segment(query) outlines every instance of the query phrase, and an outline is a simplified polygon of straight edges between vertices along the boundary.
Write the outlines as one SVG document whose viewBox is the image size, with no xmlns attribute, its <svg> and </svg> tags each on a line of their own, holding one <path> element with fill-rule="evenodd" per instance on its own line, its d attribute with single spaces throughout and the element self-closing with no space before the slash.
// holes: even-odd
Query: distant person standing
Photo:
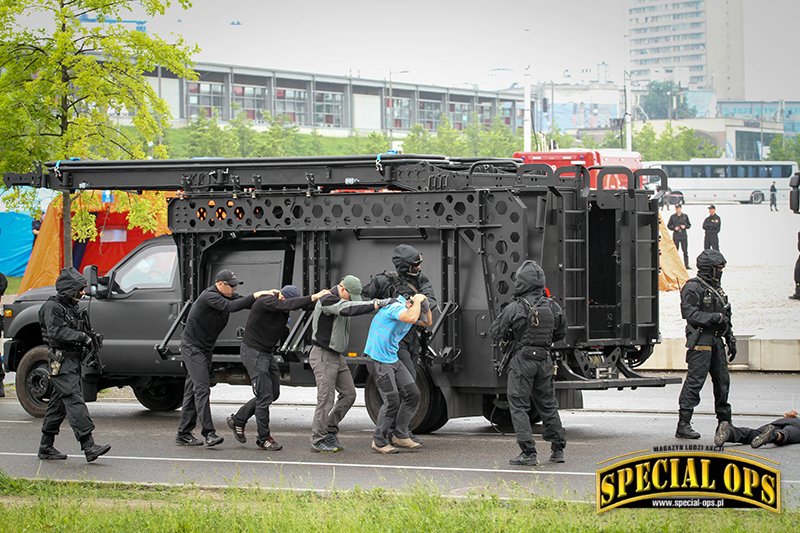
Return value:
<svg viewBox="0 0 800 533">
<path fill-rule="evenodd" d="M 773 211 L 774 206 L 774 211 L 778 212 L 777 203 L 777 190 L 776 183 L 774 180 L 769 190 L 770 192 L 770 210 Z"/>
<path fill-rule="evenodd" d="M 688 251 L 688 237 L 687 230 L 692 227 L 688 215 L 682 212 L 682 206 L 679 204 L 675 206 L 675 213 L 670 216 L 667 227 L 673 231 L 673 240 L 678 251 L 683 250 L 684 263 L 687 270 L 691 269 L 689 262 Z"/>
<path fill-rule="evenodd" d="M 795 289 L 795 293 L 788 298 L 800 301 L 800 255 L 799 255 L 795 265 L 794 274 Z M 798 232 L 798 250 L 800 253 L 800 232 Z"/>
<path fill-rule="evenodd" d="M 719 251 L 719 238 L 718 236 L 721 230 L 721 218 L 716 213 L 715 205 L 711 204 L 708 208 L 709 212 L 709 216 L 704 221 L 702 226 L 705 232 L 704 245 L 704 249 L 711 249 Z"/>
<path fill-rule="evenodd" d="M 41 214 L 32 220 L 32 225 L 33 243 L 35 244 L 37 238 L 40 233 L 45 213 L 43 210 Z"/>
</svg>

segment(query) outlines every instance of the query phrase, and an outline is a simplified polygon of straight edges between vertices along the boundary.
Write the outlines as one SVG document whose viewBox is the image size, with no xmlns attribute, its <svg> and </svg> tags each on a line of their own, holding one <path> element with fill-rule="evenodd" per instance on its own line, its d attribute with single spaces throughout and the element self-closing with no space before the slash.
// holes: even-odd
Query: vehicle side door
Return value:
<svg viewBox="0 0 800 533">
<path fill-rule="evenodd" d="M 104 335 L 104 345 L 101 353 L 106 373 L 110 375 L 181 375 L 182 371 L 177 361 L 164 361 L 156 354 L 154 347 L 164 336 L 178 313 L 182 302 L 180 278 L 178 271 L 177 248 L 170 238 L 145 243 L 110 272 L 107 298 L 92 298 L 89 308 L 93 328 Z M 180 336 L 180 330 L 173 337 L 170 346 L 177 354 Z"/>
</svg>

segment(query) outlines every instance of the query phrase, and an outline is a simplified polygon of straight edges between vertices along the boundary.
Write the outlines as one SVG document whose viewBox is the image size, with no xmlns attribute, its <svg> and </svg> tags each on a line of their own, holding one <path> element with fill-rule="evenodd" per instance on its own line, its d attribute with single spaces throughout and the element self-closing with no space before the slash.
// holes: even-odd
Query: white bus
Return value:
<svg viewBox="0 0 800 533">
<path fill-rule="evenodd" d="M 774 180 L 778 191 L 778 204 L 787 202 L 789 189 L 789 179 L 798 169 L 798 163 L 791 161 L 739 161 L 730 159 L 694 158 L 688 161 L 665 161 L 643 162 L 643 168 L 660 168 L 668 175 L 668 186 L 671 194 L 670 203 L 696 203 L 734 201 L 758 204 L 769 198 L 769 188 Z"/>
</svg>

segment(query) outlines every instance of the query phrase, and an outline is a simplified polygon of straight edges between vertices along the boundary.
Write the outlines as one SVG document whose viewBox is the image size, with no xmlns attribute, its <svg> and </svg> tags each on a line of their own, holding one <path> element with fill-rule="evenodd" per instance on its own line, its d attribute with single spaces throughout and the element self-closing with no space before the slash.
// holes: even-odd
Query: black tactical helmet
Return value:
<svg viewBox="0 0 800 533">
<path fill-rule="evenodd" d="M 698 270 L 705 270 L 720 269 L 726 267 L 726 261 L 723 255 L 718 251 L 711 249 L 705 249 L 698 257 L 696 263 Z"/>
</svg>

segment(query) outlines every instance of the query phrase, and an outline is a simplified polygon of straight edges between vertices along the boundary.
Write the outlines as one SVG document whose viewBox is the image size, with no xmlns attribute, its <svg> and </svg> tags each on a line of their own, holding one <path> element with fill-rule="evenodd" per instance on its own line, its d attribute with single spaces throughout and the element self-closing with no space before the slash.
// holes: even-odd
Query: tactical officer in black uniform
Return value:
<svg viewBox="0 0 800 533">
<path fill-rule="evenodd" d="M 392 261 L 397 271 L 388 271 L 375 275 L 363 289 L 362 294 L 365 299 L 379 299 L 394 298 L 401 294 L 407 301 L 415 294 L 420 293 L 425 295 L 431 309 L 436 308 L 437 302 L 431 282 L 421 271 L 421 266 L 423 258 L 420 252 L 412 246 L 405 244 L 400 244 L 393 251 Z M 427 334 L 426 329 L 414 325 L 400 343 L 398 353 L 399 360 L 407 367 L 412 377 L 416 379 L 416 364 L 419 359 L 422 347 L 422 341 L 421 336 Z"/>
<path fill-rule="evenodd" d="M 731 421 L 731 407 L 728 401 L 730 378 L 727 362 L 733 360 L 737 352 L 731 321 L 731 308 L 720 282 L 726 262 L 722 254 L 714 250 L 704 250 L 697 258 L 698 276 L 687 281 L 681 291 L 681 313 L 686 322 L 687 354 L 688 373 L 679 397 L 679 420 L 676 432 L 676 438 L 697 439 L 701 435 L 690 426 L 694 408 L 701 402 L 699 394 L 707 375 L 711 373 L 715 402 L 715 411 L 719 423 Z M 724 340 L 727 345 L 728 357 L 726 362 Z"/>
<path fill-rule="evenodd" d="M 49 298 L 39 310 L 39 321 L 44 341 L 48 344 L 51 367 L 51 393 L 42 427 L 42 436 L 38 454 L 40 460 L 62 460 L 68 457 L 54 448 L 54 440 L 66 416 L 89 463 L 111 450 L 111 445 L 96 445 L 91 435 L 95 427 L 90 417 L 82 395 L 81 380 L 81 361 L 84 349 L 92 344 L 91 329 L 85 312 L 79 309 L 78 302 L 83 295 L 86 282 L 77 270 L 71 267 L 62 270 L 56 281 L 57 295 Z"/>
<path fill-rule="evenodd" d="M 527 260 L 517 269 L 515 277 L 515 298 L 492 324 L 491 335 L 495 341 L 513 340 L 513 355 L 509 366 L 507 395 L 511 417 L 517 440 L 522 453 L 509 461 L 511 465 L 524 465 L 533 466 L 537 464 L 537 453 L 533 439 L 529 413 L 532 401 L 544 424 L 543 438 L 551 443 L 551 462 L 564 463 L 565 432 L 559 417 L 553 382 L 553 371 L 554 365 L 550 350 L 553 342 L 563 339 L 566 334 L 566 319 L 560 306 L 545 295 L 545 273 L 535 261 Z"/>
<path fill-rule="evenodd" d="M 687 230 L 692 227 L 688 215 L 682 212 L 682 207 L 679 203 L 675 208 L 675 213 L 669 219 L 667 226 L 673 233 L 673 240 L 677 250 L 680 252 L 682 246 L 685 267 L 690 270 L 688 251 L 688 237 Z"/>
<path fill-rule="evenodd" d="M 705 218 L 702 226 L 705 232 L 704 243 L 704 249 L 711 249 L 719 251 L 719 234 L 721 230 L 721 218 L 716 213 L 715 205 L 711 204 L 708 208 L 709 212 L 709 216 Z"/>
</svg>

